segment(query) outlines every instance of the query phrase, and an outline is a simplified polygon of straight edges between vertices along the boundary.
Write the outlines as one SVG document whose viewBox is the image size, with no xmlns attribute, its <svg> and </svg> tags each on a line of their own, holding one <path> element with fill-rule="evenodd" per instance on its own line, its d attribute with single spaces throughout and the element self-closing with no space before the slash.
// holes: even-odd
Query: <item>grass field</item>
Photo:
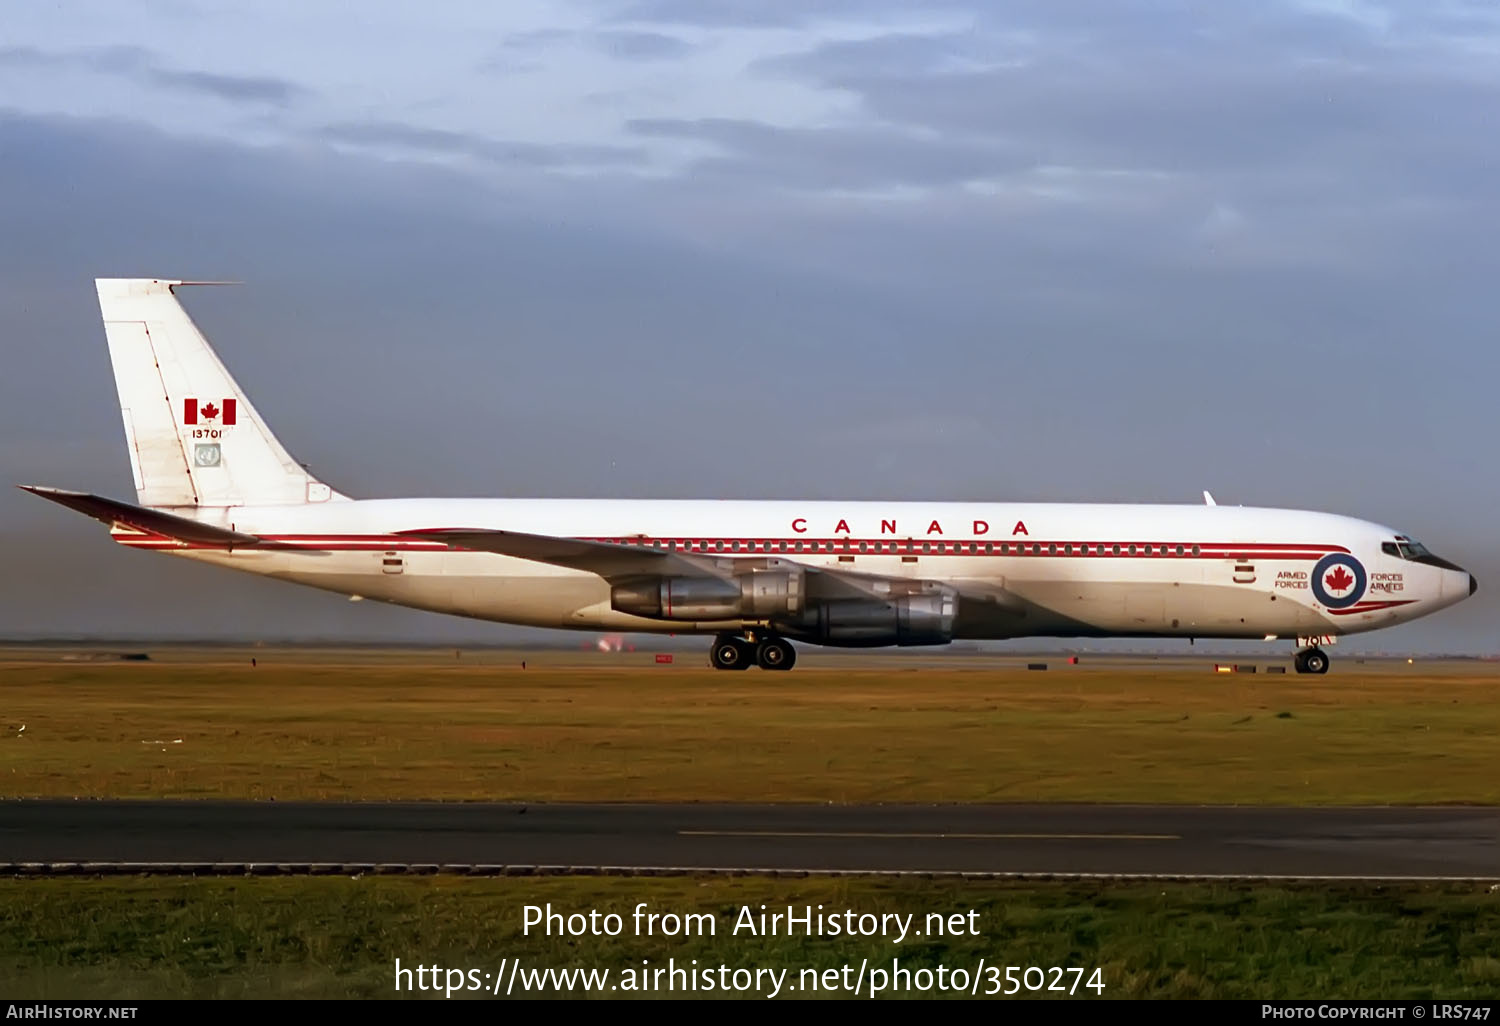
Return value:
<svg viewBox="0 0 1500 1026">
<path fill-rule="evenodd" d="M 1045 674 L 973 660 L 809 660 L 793 674 L 724 674 L 638 656 L 534 656 L 523 671 L 518 654 L 173 649 L 144 662 L 62 661 L 56 653 L 0 653 L 0 796 L 745 801 L 1099 801 L 1311 804 L 1500 802 L 1494 754 L 1500 734 L 1500 675 L 1487 666 L 1341 665 L 1327 677 L 1216 675 L 1210 667 L 1053 667 Z M 788 969 L 783 985 L 807 987 L 801 971 L 853 966 L 967 969 L 988 965 L 1100 967 L 1105 997 L 1489 997 L 1500 987 L 1500 892 L 1473 885 L 1018 883 L 909 878 L 321 878 L 0 878 L 0 993 L 11 998 L 293 997 L 394 996 L 394 961 L 491 972 L 518 957 L 526 969 L 608 968 L 617 986 L 625 969 L 666 964 Z M 881 912 L 979 912 L 977 938 L 761 938 L 728 934 L 739 905 Z M 660 911 L 715 913 L 715 937 L 550 938 L 520 934 L 522 905 L 552 903 L 559 911 L 630 911 L 639 900 Z"/>
<path fill-rule="evenodd" d="M 263 652 L 252 669 L 248 653 L 210 654 L 139 663 L 12 662 L 0 667 L 0 796 L 217 797 L 221 798 L 830 801 L 1075 801 L 1292 804 L 1500 803 L 1500 675 L 1480 667 L 1471 673 L 1372 670 L 1341 664 L 1328 676 L 1215 675 L 1209 667 L 1167 670 L 1066 667 L 1043 673 L 941 664 L 813 664 L 789 674 L 717 673 L 705 669 L 612 663 L 520 667 L 516 658 L 477 665 L 448 653 L 341 661 L 294 651 Z"/>
<path fill-rule="evenodd" d="M 242 880 L 0 880 L 0 990 L 7 998 L 300 997 L 397 997 L 394 962 L 495 971 L 503 958 L 520 959 L 521 969 L 608 967 L 617 984 L 624 969 L 668 964 L 790 969 L 786 980 L 797 987 L 803 969 L 893 966 L 978 970 L 981 957 L 990 965 L 1099 968 L 1104 997 L 1279 998 L 1494 997 L 1500 983 L 1500 894 L 1452 886 L 1364 887 L 1252 887 L 1169 884 L 1017 884 L 940 881 L 705 879 L 281 879 Z M 759 937 L 730 934 L 740 905 L 864 912 L 945 913 L 975 911 L 979 936 L 936 938 Z M 619 938 L 523 936 L 522 906 L 549 903 L 559 912 L 618 911 L 626 924 Z M 714 913 L 714 937 L 634 937 L 629 912 L 641 900 L 653 911 Z M 1097 992 L 1079 988 L 1078 999 L 1094 999 Z M 810 996 L 805 988 L 781 996 Z"/>
</svg>

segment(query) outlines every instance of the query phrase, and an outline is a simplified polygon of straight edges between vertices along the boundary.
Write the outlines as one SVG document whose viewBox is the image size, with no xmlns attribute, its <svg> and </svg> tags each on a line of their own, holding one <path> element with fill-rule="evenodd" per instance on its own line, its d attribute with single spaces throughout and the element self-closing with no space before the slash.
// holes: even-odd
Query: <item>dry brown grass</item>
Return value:
<svg viewBox="0 0 1500 1026">
<path fill-rule="evenodd" d="M 338 661 L 299 653 L 260 652 L 254 670 L 240 654 L 136 663 L 11 663 L 0 670 L 0 795 L 318 799 L 726 800 L 731 801 L 1075 801 L 1304 804 L 1500 802 L 1495 752 L 1500 735 L 1500 677 L 1485 673 L 1380 672 L 1341 667 L 1327 677 L 1217 676 L 1209 670 L 1069 669 L 1044 673 L 1004 669 L 811 665 L 787 675 L 595 664 L 518 667 L 518 659 L 478 666 L 433 656 Z"/>
</svg>

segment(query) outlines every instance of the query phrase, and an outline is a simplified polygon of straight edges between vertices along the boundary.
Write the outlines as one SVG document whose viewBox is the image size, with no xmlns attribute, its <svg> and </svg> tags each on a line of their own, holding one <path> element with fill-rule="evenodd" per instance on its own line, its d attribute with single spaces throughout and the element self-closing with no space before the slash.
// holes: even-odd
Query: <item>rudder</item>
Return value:
<svg viewBox="0 0 1500 1026">
<path fill-rule="evenodd" d="M 159 279 L 95 279 L 117 387 L 137 495 L 142 506 L 181 507 L 300 504 L 342 498 L 296 463 L 271 433 L 176 298 L 173 288 L 185 282 Z"/>
</svg>

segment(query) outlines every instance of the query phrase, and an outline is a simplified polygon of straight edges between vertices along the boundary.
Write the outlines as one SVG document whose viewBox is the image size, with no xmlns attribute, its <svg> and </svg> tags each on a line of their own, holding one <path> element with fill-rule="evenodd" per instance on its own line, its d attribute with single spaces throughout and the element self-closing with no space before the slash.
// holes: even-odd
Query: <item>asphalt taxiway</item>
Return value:
<svg viewBox="0 0 1500 1026">
<path fill-rule="evenodd" d="M 0 872 L 341 872 L 367 869 L 483 873 L 554 871 L 609 872 L 715 871 L 963 873 L 981 875 L 1500 880 L 1500 809 L 1468 807 L 1285 808 L 1115 805 L 866 805 L 310 803 L 125 800 L 0 800 Z"/>
</svg>

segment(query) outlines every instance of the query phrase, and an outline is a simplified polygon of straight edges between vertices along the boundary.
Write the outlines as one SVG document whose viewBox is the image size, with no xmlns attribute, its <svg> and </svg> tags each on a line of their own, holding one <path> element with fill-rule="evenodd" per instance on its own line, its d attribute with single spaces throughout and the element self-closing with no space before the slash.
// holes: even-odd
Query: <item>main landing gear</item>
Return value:
<svg viewBox="0 0 1500 1026">
<path fill-rule="evenodd" d="M 1294 658 L 1294 664 L 1296 671 L 1300 674 L 1326 674 L 1329 667 L 1329 658 L 1326 653 L 1315 646 L 1298 652 Z"/>
<path fill-rule="evenodd" d="M 790 670 L 795 663 L 796 653 L 792 645 L 778 636 L 769 634 L 761 635 L 758 639 L 727 634 L 720 634 L 716 638 L 710 652 L 710 663 L 717 670 L 744 670 L 755 664 L 766 670 Z"/>
</svg>

